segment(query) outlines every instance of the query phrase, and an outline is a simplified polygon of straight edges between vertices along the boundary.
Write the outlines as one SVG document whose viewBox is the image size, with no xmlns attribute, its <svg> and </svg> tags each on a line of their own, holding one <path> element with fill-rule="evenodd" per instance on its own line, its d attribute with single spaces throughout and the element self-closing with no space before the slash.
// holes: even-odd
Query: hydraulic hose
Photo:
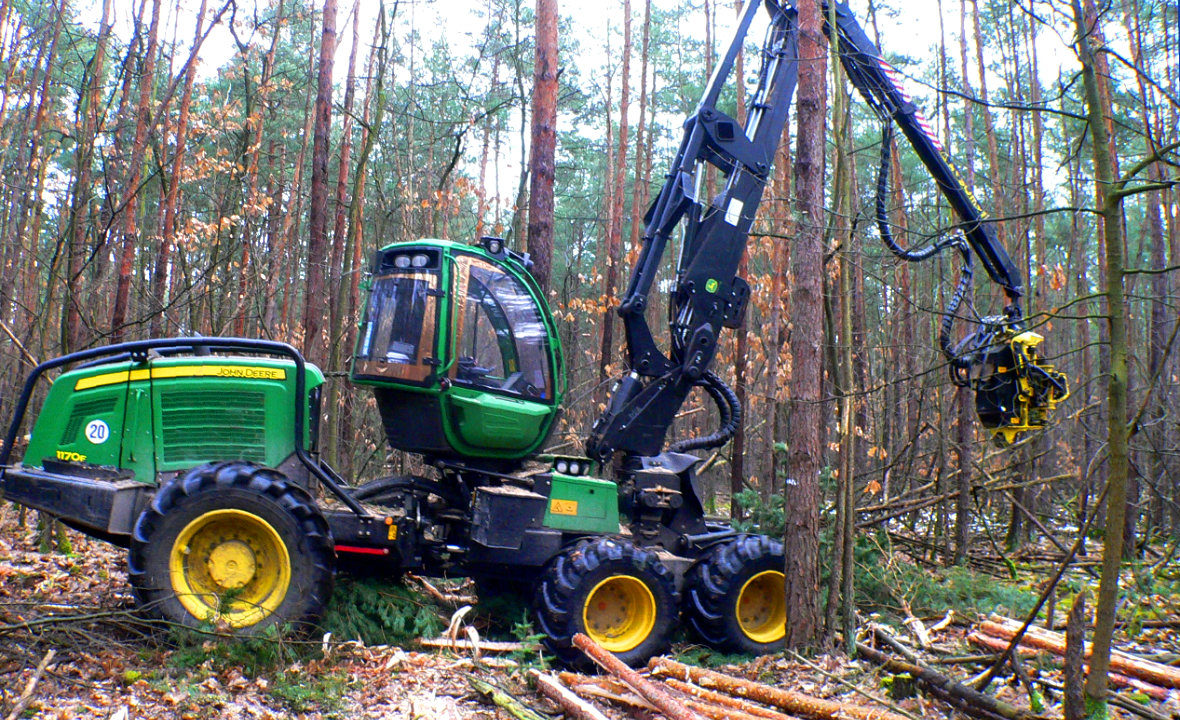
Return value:
<svg viewBox="0 0 1180 720">
<path fill-rule="evenodd" d="M 876 209 L 876 217 L 879 233 L 884 244 L 898 257 L 907 261 L 915 262 L 925 260 L 941 252 L 943 246 L 938 243 L 920 250 L 909 250 L 901 247 L 894 238 L 889 223 L 886 199 L 888 189 L 890 174 L 892 139 L 892 122 L 888 121 L 883 124 L 879 170 L 877 178 Z"/>
<path fill-rule="evenodd" d="M 953 325 L 958 311 L 972 285 L 973 273 L 972 257 L 968 244 L 961 238 L 957 238 L 954 247 L 960 251 L 963 262 L 960 272 L 960 278 L 950 301 L 945 309 L 939 332 L 939 345 L 944 355 L 951 364 L 951 377 L 955 384 L 967 384 L 961 373 L 956 371 L 968 369 L 972 363 L 955 350 L 952 340 Z"/>
<path fill-rule="evenodd" d="M 887 121 L 883 124 L 880 159 L 876 190 L 876 218 L 878 230 L 883 242 L 895 256 L 910 262 L 917 262 L 929 259 L 948 247 L 953 247 L 959 251 L 963 261 L 957 286 L 944 312 L 939 334 L 939 347 L 950 363 L 952 380 L 957 384 L 965 382 L 960 371 L 967 369 L 972 364 L 952 345 L 952 334 L 955 317 L 972 285 L 973 275 L 973 260 L 969 246 L 961 235 L 955 235 L 945 241 L 936 243 L 920 250 L 911 250 L 901 247 L 894 238 L 890 227 L 886 199 L 888 192 L 891 164 L 892 122 Z"/>
<path fill-rule="evenodd" d="M 721 427 L 710 435 L 679 441 L 669 446 L 669 451 L 678 453 L 720 447 L 731 440 L 741 423 L 742 415 L 741 405 L 735 393 L 721 378 L 711 371 L 706 371 L 697 382 L 696 385 L 704 388 L 717 405 L 721 421 Z"/>
</svg>

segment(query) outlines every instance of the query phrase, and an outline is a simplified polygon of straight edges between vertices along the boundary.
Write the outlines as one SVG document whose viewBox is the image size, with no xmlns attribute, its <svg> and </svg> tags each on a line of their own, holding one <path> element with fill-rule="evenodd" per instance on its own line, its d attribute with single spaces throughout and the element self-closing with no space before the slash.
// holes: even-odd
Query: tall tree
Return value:
<svg viewBox="0 0 1180 720">
<path fill-rule="evenodd" d="M 956 410 L 954 446 L 958 466 L 956 470 L 955 537 L 953 562 L 960 565 L 966 563 L 970 539 L 971 507 L 971 476 L 973 431 L 972 400 L 969 389 L 963 385 L 955 388 L 953 404 Z M 970 80 L 966 23 L 967 13 L 966 0 L 960 0 L 960 62 L 962 89 L 964 95 L 963 122 L 963 133 L 964 181 L 969 192 L 975 194 L 974 170 L 975 148 L 972 90 Z M 964 302 L 968 307 L 972 302 L 973 287 L 968 287 Z"/>
<path fill-rule="evenodd" d="M 608 171 L 612 176 L 608 204 L 606 250 L 606 266 L 604 292 L 607 308 L 602 324 L 599 380 L 603 381 L 609 376 L 608 367 L 614 354 L 614 306 L 621 256 L 621 240 L 624 203 L 628 136 L 628 119 L 630 96 L 630 58 L 632 46 L 630 0 L 623 0 L 623 47 L 621 71 L 621 91 L 619 109 L 618 139 L 614 155 L 614 165 Z"/>
<path fill-rule="evenodd" d="M 137 244 L 137 207 L 142 176 L 151 117 L 151 98 L 154 85 L 161 0 L 153 0 L 151 21 L 149 26 L 147 45 L 141 62 L 134 138 L 129 163 L 129 174 L 125 184 L 122 208 L 124 218 L 117 287 L 111 320 L 111 341 L 118 342 L 124 338 L 131 279 Z"/>
<path fill-rule="evenodd" d="M 1128 350 L 1127 305 L 1125 297 L 1124 200 L 1129 194 L 1156 189 L 1149 182 L 1128 190 L 1128 181 L 1155 162 L 1154 155 L 1119 178 L 1112 130 L 1114 113 L 1109 90 L 1102 85 L 1109 80 L 1109 66 L 1098 12 L 1092 0 L 1072 0 L 1076 49 L 1081 63 L 1087 126 L 1091 140 L 1096 198 L 1100 221 L 1100 234 L 1105 242 L 1105 321 L 1109 335 L 1109 372 L 1107 376 L 1107 439 L 1108 465 L 1107 512 L 1104 535 L 1103 559 L 1094 628 L 1093 647 L 1085 688 L 1086 711 L 1090 718 L 1105 718 L 1111 649 L 1124 540 L 1128 473 Z"/>
<path fill-rule="evenodd" d="M 347 275 L 345 250 L 348 244 L 346 232 L 346 216 L 348 204 L 348 175 L 352 148 L 353 106 L 355 95 L 356 59 L 360 44 L 359 27 L 359 2 L 354 2 L 352 13 L 352 38 L 346 82 L 340 148 L 335 187 L 335 215 L 332 237 L 331 261 L 327 274 L 331 281 L 327 294 L 330 306 L 329 325 L 326 334 L 329 345 L 328 363 L 330 367 L 337 367 L 343 354 L 347 351 L 343 341 L 346 337 L 345 320 L 347 290 L 344 279 Z M 347 448 L 348 440 L 340 435 L 338 422 L 341 403 L 341 383 L 329 383 L 325 404 L 328 433 L 325 444 L 325 455 L 331 465 L 342 466 L 338 450 L 341 441 Z"/>
<path fill-rule="evenodd" d="M 155 260 L 151 283 L 151 295 L 154 301 L 149 326 L 149 335 L 156 337 L 164 326 L 167 313 L 167 281 L 171 250 L 175 240 L 175 232 L 179 198 L 180 179 L 184 166 L 193 90 L 197 69 L 197 62 L 190 62 L 184 70 L 184 82 L 174 134 L 174 147 L 164 203 L 164 212 L 159 249 Z M 206 4 L 206 0 L 202 0 L 197 15 L 193 46 L 195 50 L 201 43 Z"/>
<path fill-rule="evenodd" d="M 74 154 L 74 178 L 70 199 L 71 204 L 68 229 L 67 270 L 63 283 L 64 293 L 60 345 L 64 352 L 79 348 L 85 341 L 87 334 L 81 318 L 81 306 L 85 301 L 77 283 L 82 274 L 86 253 L 85 242 L 90 219 L 90 208 L 92 188 L 92 168 L 102 114 L 101 100 L 107 44 L 110 36 L 112 0 L 104 0 L 94 53 L 84 72 L 77 114 L 77 141 Z M 46 305 L 50 305 L 55 295 L 51 290 L 46 295 Z M 53 279 L 53 269 L 56 261 L 51 265 L 51 283 Z"/>
<path fill-rule="evenodd" d="M 534 262 L 533 273 L 544 292 L 549 288 L 552 262 L 554 222 L 554 190 L 558 83 L 558 16 L 556 0 L 536 0 L 536 34 L 532 112 L 528 230 L 528 248 Z"/>
<path fill-rule="evenodd" d="M 787 513 L 784 540 L 786 559 L 787 647 L 799 648 L 815 645 L 820 631 L 818 601 L 819 474 L 823 464 L 823 421 L 821 403 L 823 384 L 823 197 L 826 120 L 826 77 L 827 55 L 819 0 L 798 1 L 799 57 L 797 114 L 798 124 L 794 171 L 796 231 L 791 257 L 791 304 L 792 310 L 790 398 L 791 439 L 783 501 L 792 511 Z"/>
<path fill-rule="evenodd" d="M 325 288 L 326 266 L 328 262 L 327 228 L 328 218 L 328 163 L 331 115 L 332 87 L 332 72 L 336 43 L 336 0 L 324 0 L 316 96 L 314 108 L 314 130 L 312 150 L 312 166 L 308 221 L 307 285 L 305 293 L 303 319 L 305 352 L 314 363 L 326 359 L 327 347 L 322 327 L 323 315 L 328 298 Z"/>
</svg>

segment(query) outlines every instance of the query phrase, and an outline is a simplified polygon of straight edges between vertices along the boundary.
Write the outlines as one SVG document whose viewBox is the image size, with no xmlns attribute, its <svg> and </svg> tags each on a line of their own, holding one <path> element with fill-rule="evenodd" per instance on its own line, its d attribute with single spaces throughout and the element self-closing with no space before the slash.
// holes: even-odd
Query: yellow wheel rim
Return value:
<svg viewBox="0 0 1180 720">
<path fill-rule="evenodd" d="M 741 631 L 751 640 L 758 643 L 771 643 L 781 640 L 785 635 L 786 606 L 785 599 L 785 575 L 779 571 L 764 571 L 753 576 L 743 585 L 739 593 L 735 609 Z"/>
<path fill-rule="evenodd" d="M 629 651 L 641 644 L 651 633 L 656 621 L 656 601 L 651 591 L 644 582 L 633 576 L 619 575 L 606 578 L 597 584 L 587 596 L 583 611 L 583 624 L 589 637 L 608 650 L 616 653 Z"/>
<path fill-rule="evenodd" d="M 261 517 L 242 510 L 224 509 L 207 512 L 192 520 L 181 532 L 172 546 L 169 562 L 169 570 L 172 587 L 183 607 L 197 619 L 224 622 L 235 629 L 257 624 L 275 612 L 287 595 L 291 577 L 290 559 L 287 547 L 275 529 Z"/>
</svg>

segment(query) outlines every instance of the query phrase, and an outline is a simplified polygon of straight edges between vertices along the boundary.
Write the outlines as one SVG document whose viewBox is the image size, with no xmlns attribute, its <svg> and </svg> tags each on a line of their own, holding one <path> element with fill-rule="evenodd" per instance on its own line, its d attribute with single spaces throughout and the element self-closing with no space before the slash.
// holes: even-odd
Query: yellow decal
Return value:
<svg viewBox="0 0 1180 720">
<path fill-rule="evenodd" d="M 286 380 L 286 371 L 280 368 L 232 365 L 198 365 L 151 368 L 150 379 L 190 377 L 217 377 L 259 380 Z M 80 379 L 75 383 L 75 391 L 131 381 L 141 381 L 149 379 L 149 372 L 146 368 L 137 370 L 108 373 Z"/>
<path fill-rule="evenodd" d="M 395 524 L 390 524 L 388 527 L 388 531 L 387 538 L 389 541 L 393 541 L 397 539 L 398 533 L 398 526 Z"/>
<path fill-rule="evenodd" d="M 70 462 L 86 462 L 87 456 L 75 452 L 58 450 L 55 457 L 59 460 Z"/>
<path fill-rule="evenodd" d="M 568 500 L 552 499 L 550 505 L 550 513 L 557 515 L 571 515 L 576 516 L 578 513 L 578 502 L 574 500 Z"/>
</svg>

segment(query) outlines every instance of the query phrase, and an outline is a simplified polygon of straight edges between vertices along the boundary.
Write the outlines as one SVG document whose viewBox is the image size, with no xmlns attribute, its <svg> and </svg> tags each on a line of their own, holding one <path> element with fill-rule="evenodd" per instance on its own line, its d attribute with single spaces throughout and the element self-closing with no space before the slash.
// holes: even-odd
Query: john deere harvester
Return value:
<svg viewBox="0 0 1180 720">
<path fill-rule="evenodd" d="M 631 664 L 662 650 L 682 618 L 703 641 L 727 650 L 761 653 L 780 647 L 787 627 L 783 546 L 776 538 L 743 534 L 706 519 L 695 474 L 697 451 L 723 446 L 741 423 L 741 405 L 711 368 L 725 329 L 742 325 L 750 288 L 737 272 L 789 110 L 797 73 L 796 12 L 788 3 L 766 0 L 770 22 L 759 75 L 742 124 L 716 107 L 760 2 L 750 3 L 685 133 L 662 188 L 646 215 L 641 251 L 620 304 L 628 366 L 578 458 L 544 454 L 567 385 L 557 327 L 525 257 L 491 237 L 472 245 L 443 240 L 394 243 L 375 252 L 367 282 L 367 302 L 351 364 L 351 382 L 372 390 L 390 447 L 420 456 L 427 472 L 352 485 L 317 456 L 321 372 L 287 344 L 235 338 L 177 338 L 133 342 L 77 352 L 38 365 L 25 382 L 0 458 L 0 485 L 6 498 L 53 514 L 84 533 L 127 547 L 131 582 L 139 601 L 165 620 L 191 626 L 211 624 L 248 635 L 277 624 L 299 628 L 315 624 L 331 592 L 337 561 L 348 558 L 391 576 L 404 571 L 505 580 L 532 587 L 534 618 L 552 650 L 567 657 L 573 634 L 583 631 Z M 1035 353 L 1041 338 L 1024 326 L 1019 274 L 945 154 L 845 5 L 838 4 L 828 26 L 848 75 L 887 128 L 899 126 L 963 222 L 956 235 L 922 250 L 904 250 L 892 239 L 884 209 L 889 163 L 882 163 L 878 208 L 882 237 L 899 257 L 917 262 L 949 248 L 961 254 L 963 273 L 939 341 L 955 381 L 974 389 L 982 424 L 1004 442 L 1045 424 L 1054 406 L 1068 394 L 1065 379 Z M 952 344 L 951 325 L 971 278 L 973 256 L 1003 289 L 1010 304 L 963 340 Z M 719 429 L 710 435 L 666 442 L 675 417 L 693 388 L 700 388 L 718 407 Z M 644 310 L 673 234 L 680 242 L 665 338 L 657 344 Z M 40 379 L 51 381 L 19 463 L 9 463 Z M 709 166 L 719 174 L 717 196 L 704 196 Z"/>
</svg>

